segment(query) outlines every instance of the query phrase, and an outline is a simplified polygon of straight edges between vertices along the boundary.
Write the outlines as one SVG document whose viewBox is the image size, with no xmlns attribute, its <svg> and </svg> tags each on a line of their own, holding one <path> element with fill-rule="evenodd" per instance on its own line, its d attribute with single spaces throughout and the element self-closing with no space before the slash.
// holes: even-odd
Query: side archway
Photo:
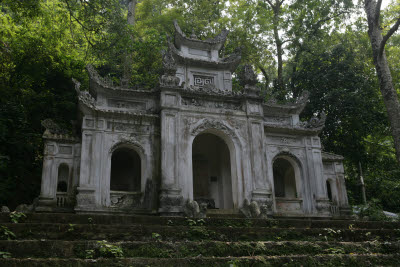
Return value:
<svg viewBox="0 0 400 267">
<path fill-rule="evenodd" d="M 68 192 L 70 171 L 69 168 L 68 164 L 64 163 L 61 163 L 58 168 L 57 187 L 57 192 L 67 193 Z"/>
<path fill-rule="evenodd" d="M 127 147 L 122 147 L 117 149 L 112 153 L 111 160 L 110 191 L 118 191 L 135 192 L 140 191 L 141 187 L 141 160 L 139 154 L 134 150 Z"/>
<path fill-rule="evenodd" d="M 290 155 L 280 154 L 273 159 L 273 172 L 274 194 L 276 203 L 276 207 L 277 213 L 282 213 L 289 214 L 294 213 L 296 214 L 303 213 L 303 200 L 302 196 L 303 181 L 301 173 L 301 166 L 297 159 Z"/>
<path fill-rule="evenodd" d="M 136 144 L 129 142 L 121 142 L 114 145 L 110 150 L 110 157 L 109 155 L 110 165 L 109 186 L 110 192 L 114 191 L 129 192 L 141 192 L 143 188 L 143 175 L 145 167 L 144 151 L 143 148 Z"/>
</svg>

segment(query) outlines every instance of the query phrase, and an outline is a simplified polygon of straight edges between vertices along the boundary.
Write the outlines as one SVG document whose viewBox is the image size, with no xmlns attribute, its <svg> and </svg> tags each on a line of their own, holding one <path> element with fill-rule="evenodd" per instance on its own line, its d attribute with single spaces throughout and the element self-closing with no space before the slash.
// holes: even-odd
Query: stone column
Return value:
<svg viewBox="0 0 400 267">
<path fill-rule="evenodd" d="M 88 130 L 83 130 L 82 135 L 81 160 L 80 168 L 79 185 L 77 188 L 78 193 L 76 199 L 77 203 L 75 209 L 77 211 L 91 210 L 95 205 L 95 189 L 92 183 L 92 177 L 91 171 L 92 167 L 93 141 L 93 132 Z"/>
<path fill-rule="evenodd" d="M 44 211 L 51 212 L 56 205 L 56 194 L 55 196 L 56 189 L 57 177 L 52 176 L 52 171 L 54 164 L 55 144 L 46 141 L 45 143 L 43 163 L 42 174 L 41 188 L 41 192 L 39 197 L 38 206 L 36 207 L 36 211 Z"/>
<path fill-rule="evenodd" d="M 168 215 L 180 213 L 182 212 L 183 199 L 180 185 L 179 185 L 177 177 L 178 160 L 178 136 L 177 131 L 178 127 L 178 112 L 177 108 L 178 102 L 178 96 L 176 92 L 163 91 L 161 94 L 161 104 L 162 108 L 161 115 L 161 182 L 160 205 L 159 212 L 163 215 Z"/>
<path fill-rule="evenodd" d="M 308 165 L 309 169 L 309 173 L 310 177 L 313 182 L 311 183 L 312 189 L 313 197 L 315 201 L 315 208 L 318 214 L 323 215 L 330 215 L 330 202 L 327 196 L 326 187 L 326 182 L 324 178 L 321 151 L 320 140 L 318 136 L 313 136 L 306 139 Z"/>
<path fill-rule="evenodd" d="M 262 106 L 258 103 L 252 103 L 247 101 L 246 106 L 247 104 L 248 128 L 250 140 L 249 141 L 250 145 L 251 165 L 251 172 L 253 184 L 252 198 L 251 201 L 255 201 L 262 205 L 267 205 L 271 213 L 272 205 L 272 199 L 271 188 L 269 185 L 267 178 L 267 166 L 264 156 L 264 134 L 263 115 L 263 111 Z"/>
<path fill-rule="evenodd" d="M 348 198 L 347 193 L 344 176 L 344 170 L 343 163 L 341 162 L 334 162 L 334 166 L 338 187 L 339 207 L 341 217 L 342 216 L 349 216 L 352 214 L 352 210 L 348 203 Z"/>
</svg>

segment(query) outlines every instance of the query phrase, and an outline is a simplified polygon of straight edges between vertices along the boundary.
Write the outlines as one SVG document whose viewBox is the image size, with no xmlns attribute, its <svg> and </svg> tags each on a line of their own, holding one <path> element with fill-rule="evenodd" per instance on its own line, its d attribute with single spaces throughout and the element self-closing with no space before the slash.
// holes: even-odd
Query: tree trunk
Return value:
<svg viewBox="0 0 400 267">
<path fill-rule="evenodd" d="M 274 37 L 276 45 L 277 52 L 278 68 L 278 77 L 277 79 L 278 83 L 278 87 L 281 88 L 283 87 L 283 64 L 282 57 L 283 53 L 282 46 L 282 42 L 279 35 L 279 31 L 278 26 L 279 24 L 280 6 L 279 0 L 277 0 L 274 6 L 273 7 L 274 16 L 273 21 L 273 25 Z"/>
<path fill-rule="evenodd" d="M 392 132 L 396 154 L 397 161 L 400 163 L 400 105 L 397 93 L 394 87 L 391 74 L 385 53 L 382 32 L 379 21 L 380 8 L 375 0 L 365 0 L 364 3 L 365 11 L 367 15 L 368 25 L 368 33 L 371 44 L 373 55 L 373 59 L 380 85 L 380 88 L 386 108 Z"/>
<path fill-rule="evenodd" d="M 282 42 L 279 35 L 279 21 L 281 9 L 282 4 L 284 0 L 275 0 L 275 3 L 271 0 L 265 0 L 268 5 L 269 5 L 273 12 L 273 27 L 274 39 L 276 46 L 278 70 L 277 85 L 278 89 L 283 87 L 283 62 L 282 57 L 283 55 Z"/>
<path fill-rule="evenodd" d="M 127 19 L 128 25 L 132 25 L 133 26 L 135 22 L 135 12 L 137 1 L 138 0 L 130 0 L 128 4 L 128 12 Z"/>
<path fill-rule="evenodd" d="M 132 73 L 132 61 L 133 61 L 131 53 L 128 52 L 125 54 L 123 68 L 124 66 L 123 73 L 123 77 L 121 81 L 121 85 L 126 86 L 128 86 L 130 82 Z M 128 8 L 127 21 L 128 25 L 134 26 L 135 22 L 135 10 L 136 8 L 137 0 L 130 0 L 128 4 Z M 131 35 L 131 42 L 133 42 L 133 38 Z"/>
</svg>

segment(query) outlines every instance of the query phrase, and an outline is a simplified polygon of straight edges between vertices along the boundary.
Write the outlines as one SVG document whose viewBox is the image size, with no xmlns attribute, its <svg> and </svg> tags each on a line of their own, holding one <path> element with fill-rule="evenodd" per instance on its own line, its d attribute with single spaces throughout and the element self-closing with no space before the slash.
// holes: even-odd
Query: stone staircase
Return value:
<svg viewBox="0 0 400 267">
<path fill-rule="evenodd" d="M 384 266 L 400 266 L 400 223 L 332 220 L 286 219 L 273 220 L 215 217 L 203 219 L 193 219 L 173 217 L 105 215 L 48 214 L 30 214 L 18 223 L 11 223 L 9 214 L 0 214 L 0 266 L 165 266 Z"/>
</svg>

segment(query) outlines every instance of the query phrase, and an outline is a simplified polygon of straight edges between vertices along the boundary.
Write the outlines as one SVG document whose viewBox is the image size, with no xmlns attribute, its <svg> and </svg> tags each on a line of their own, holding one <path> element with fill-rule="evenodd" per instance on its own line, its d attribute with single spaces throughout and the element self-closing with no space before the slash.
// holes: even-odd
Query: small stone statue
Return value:
<svg viewBox="0 0 400 267">
<path fill-rule="evenodd" d="M 258 218 L 258 216 L 259 216 L 261 212 L 260 213 L 260 208 L 257 202 L 256 201 L 252 201 L 250 204 L 249 208 L 250 208 L 251 217 L 254 218 Z"/>
<path fill-rule="evenodd" d="M 269 217 L 267 216 L 268 210 L 268 206 L 266 205 L 261 205 L 260 210 L 260 215 L 258 217 L 261 219 L 266 219 Z"/>
<path fill-rule="evenodd" d="M 251 218 L 251 215 L 249 207 L 250 205 L 250 203 L 246 198 L 243 203 L 242 209 L 241 207 L 240 209 L 240 213 L 241 211 L 243 215 L 248 218 Z"/>
<path fill-rule="evenodd" d="M 207 203 L 201 203 L 200 206 L 200 211 L 198 215 L 198 218 L 206 218 L 207 208 L 208 204 L 207 206 Z"/>
<path fill-rule="evenodd" d="M 184 206 L 184 213 L 186 217 L 193 218 L 205 218 L 206 216 L 207 205 L 206 203 L 202 203 L 200 207 L 199 206 L 197 202 L 192 200 L 187 200 L 185 205 Z"/>
<path fill-rule="evenodd" d="M 256 201 L 252 201 L 251 203 L 246 199 L 245 198 L 243 205 L 243 207 L 239 210 L 248 218 L 260 218 L 265 219 L 267 218 L 268 206 L 269 205 L 263 205 L 259 206 L 259 205 Z"/>
</svg>

